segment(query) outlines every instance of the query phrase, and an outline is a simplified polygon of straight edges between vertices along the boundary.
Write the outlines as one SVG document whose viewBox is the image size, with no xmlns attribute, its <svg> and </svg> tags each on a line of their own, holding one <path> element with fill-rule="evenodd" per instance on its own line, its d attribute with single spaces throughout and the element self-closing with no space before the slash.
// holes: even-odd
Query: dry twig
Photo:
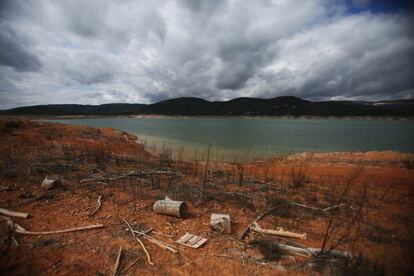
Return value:
<svg viewBox="0 0 414 276">
<path fill-rule="evenodd" d="M 28 218 L 29 214 L 28 213 L 24 213 L 20 212 L 12 211 L 2 208 L 0 208 L 0 214 L 7 215 L 7 216 L 23 218 Z"/>
<path fill-rule="evenodd" d="M 98 206 L 96 208 L 93 212 L 88 215 L 91 216 L 92 216 L 101 208 L 102 202 L 101 203 L 102 195 L 99 195 L 97 202 L 98 202 Z"/>
<path fill-rule="evenodd" d="M 122 248 L 120 245 L 117 257 L 113 270 L 112 275 L 115 276 L 118 274 L 118 270 L 120 263 L 121 256 L 122 252 Z"/>
<path fill-rule="evenodd" d="M 121 273 L 125 273 L 134 265 L 142 258 L 140 257 L 137 258 L 123 270 L 122 269 Z"/>
<path fill-rule="evenodd" d="M 247 234 L 250 229 L 253 225 L 255 223 L 256 223 L 264 217 L 276 209 L 278 207 L 274 207 L 260 214 L 260 215 L 256 217 L 254 221 L 247 226 L 243 231 L 240 237 L 240 240 L 244 239 L 244 238 Z"/>
<path fill-rule="evenodd" d="M 147 233 L 135 230 L 133 230 L 133 232 L 138 234 L 144 236 L 144 238 L 154 244 L 163 249 L 170 251 L 174 253 L 177 253 L 177 249 L 173 246 L 163 241 L 156 239 L 155 238 L 148 235 L 147 234 Z"/>
<path fill-rule="evenodd" d="M 130 229 L 131 233 L 136 240 L 141 246 L 147 257 L 148 262 L 150 265 L 154 265 L 155 264 L 151 261 L 151 257 L 148 251 L 142 241 L 135 235 L 134 231 L 131 226 L 125 219 L 120 216 L 119 216 L 128 227 Z"/>
</svg>

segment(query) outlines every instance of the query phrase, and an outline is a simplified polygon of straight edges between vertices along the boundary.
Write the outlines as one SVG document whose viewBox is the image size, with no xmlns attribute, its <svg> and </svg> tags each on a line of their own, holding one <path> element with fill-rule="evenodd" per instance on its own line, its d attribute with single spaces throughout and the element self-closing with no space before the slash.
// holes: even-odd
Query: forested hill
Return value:
<svg viewBox="0 0 414 276">
<path fill-rule="evenodd" d="M 313 102 L 290 96 L 286 96 L 268 99 L 254 98 L 238 98 L 227 101 L 208 101 L 198 98 L 186 97 L 167 100 L 152 104 L 131 104 L 121 103 L 94 105 L 61 104 L 57 105 L 41 105 L 20 107 L 7 110 L 0 111 L 0 114 L 33 115 L 148 115 L 152 114 L 161 115 L 170 115 L 193 116 L 201 115 L 228 116 L 315 116 L 414 116 L 414 100 L 401 100 L 370 102 L 358 101 L 325 101 Z"/>
</svg>

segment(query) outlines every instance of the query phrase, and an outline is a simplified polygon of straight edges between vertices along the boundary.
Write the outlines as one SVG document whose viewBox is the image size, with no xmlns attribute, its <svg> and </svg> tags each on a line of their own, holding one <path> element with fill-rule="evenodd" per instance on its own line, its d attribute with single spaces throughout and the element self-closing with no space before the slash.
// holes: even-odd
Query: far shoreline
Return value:
<svg viewBox="0 0 414 276">
<path fill-rule="evenodd" d="M 15 114 L 17 115 L 10 114 L 4 115 L 0 114 L 0 118 L 22 118 L 39 120 L 70 119 L 88 119 L 111 118 L 147 119 L 247 119 L 252 120 L 256 119 L 267 120 L 335 120 L 346 120 L 369 121 L 414 121 L 414 117 L 388 116 L 310 116 L 312 115 L 294 116 L 287 115 L 281 116 L 263 116 L 241 115 L 190 115 L 165 115 L 155 114 L 121 115 L 25 115 Z"/>
</svg>

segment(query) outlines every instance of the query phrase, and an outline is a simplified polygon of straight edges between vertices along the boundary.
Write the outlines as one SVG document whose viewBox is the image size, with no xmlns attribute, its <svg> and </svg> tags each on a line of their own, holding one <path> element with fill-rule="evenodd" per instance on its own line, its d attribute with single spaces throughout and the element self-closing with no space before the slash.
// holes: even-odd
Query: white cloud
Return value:
<svg viewBox="0 0 414 276">
<path fill-rule="evenodd" d="M 272 97 L 287 93 L 312 99 L 333 98 L 353 98 L 372 99 L 413 97 L 413 67 L 409 61 L 414 55 L 414 36 L 409 27 L 412 17 L 405 14 L 372 14 L 368 12 L 352 15 L 346 13 L 347 8 L 344 1 L 313 0 L 305 1 L 280 0 L 268 1 L 198 1 L 194 0 L 160 1 L 69 1 L 34 0 L 26 2 L 6 1 L 0 5 L 0 30 L 4 35 L 0 37 L 0 108 L 34 104 L 57 103 L 149 102 L 177 96 L 196 96 L 214 100 L 245 96 Z"/>
</svg>

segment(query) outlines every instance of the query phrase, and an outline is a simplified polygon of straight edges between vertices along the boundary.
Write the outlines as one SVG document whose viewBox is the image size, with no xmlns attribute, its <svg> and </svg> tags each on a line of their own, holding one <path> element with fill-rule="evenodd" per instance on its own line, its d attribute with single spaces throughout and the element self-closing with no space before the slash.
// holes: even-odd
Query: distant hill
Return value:
<svg viewBox="0 0 414 276">
<path fill-rule="evenodd" d="M 21 107 L 0 111 L 0 114 L 27 115 L 148 115 L 152 114 L 161 115 L 170 115 L 193 116 L 201 115 L 228 116 L 330 116 L 414 116 L 414 100 L 401 100 L 370 102 L 354 101 L 327 101 L 313 102 L 290 96 L 284 96 L 269 99 L 253 98 L 238 98 L 227 101 L 217 101 L 211 102 L 199 98 L 187 97 L 171 99 L 152 104 L 126 104 L 120 103 L 97 105 L 82 105 L 72 104 L 50 105 L 42 105 Z"/>
</svg>

